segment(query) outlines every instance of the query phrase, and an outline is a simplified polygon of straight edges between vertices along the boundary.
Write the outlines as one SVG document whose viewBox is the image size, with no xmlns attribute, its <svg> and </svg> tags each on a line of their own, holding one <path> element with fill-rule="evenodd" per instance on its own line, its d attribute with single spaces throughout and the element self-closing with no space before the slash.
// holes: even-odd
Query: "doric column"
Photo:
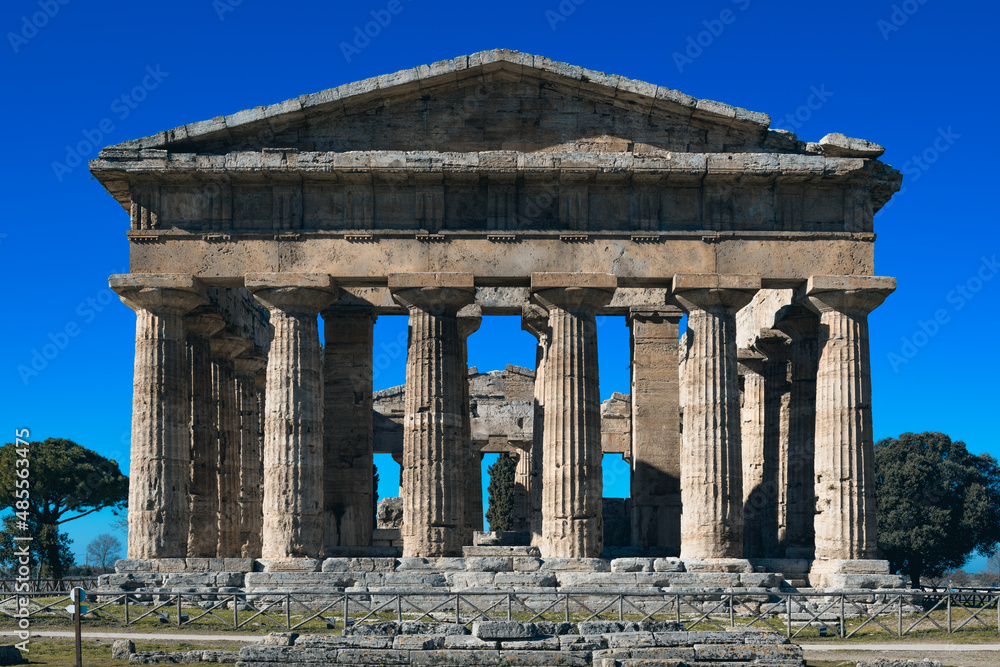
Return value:
<svg viewBox="0 0 1000 667">
<path fill-rule="evenodd" d="M 816 508 L 814 479 L 816 386 L 816 377 L 818 358 L 818 333 L 819 321 L 816 315 L 802 305 L 784 308 L 780 313 L 774 327 L 791 338 L 790 366 L 791 385 L 789 399 L 788 452 L 786 473 L 787 495 L 785 522 L 785 557 L 811 560 L 814 556 L 814 517 Z"/>
<path fill-rule="evenodd" d="M 323 398 L 322 353 L 318 335 L 317 314 L 335 298 L 335 288 L 329 274 L 251 274 L 246 277 L 246 287 L 260 303 L 268 308 L 273 335 L 268 355 L 265 405 L 263 529 L 262 557 L 269 559 L 316 558 L 323 554 Z"/>
<path fill-rule="evenodd" d="M 616 277 L 606 274 L 534 273 L 531 278 L 532 295 L 548 312 L 549 343 L 544 377 L 545 419 L 543 435 L 542 532 L 542 556 L 548 558 L 600 557 L 603 550 L 603 527 L 602 500 L 603 492 L 600 401 L 595 314 L 610 302 L 617 285 Z"/>
<path fill-rule="evenodd" d="M 542 541 L 542 481 L 544 417 L 544 371 L 549 339 L 548 330 L 548 313 L 540 307 L 534 304 L 523 306 L 521 329 L 530 333 L 537 339 L 533 405 L 533 424 L 531 448 L 529 453 L 530 471 L 530 479 L 528 489 L 529 517 L 529 529 L 531 533 L 531 546 L 541 547 Z"/>
<path fill-rule="evenodd" d="M 208 312 L 197 312 L 185 317 L 190 378 L 191 414 L 190 431 L 191 472 L 189 486 L 189 499 L 190 515 L 187 548 L 187 556 L 191 558 L 215 558 L 218 547 L 219 500 L 218 491 L 218 457 L 217 406 L 213 393 L 213 386 L 210 338 L 226 326 L 220 314 Z"/>
<path fill-rule="evenodd" d="M 807 281 L 805 304 L 819 314 L 819 354 L 816 391 L 815 482 L 817 513 L 815 520 L 815 569 L 823 569 L 821 561 L 871 559 L 876 557 L 876 535 L 874 485 L 874 459 L 871 404 L 871 384 L 867 317 L 895 288 L 895 279 L 869 276 L 813 276 Z"/>
<path fill-rule="evenodd" d="M 750 350 L 738 350 L 738 364 L 743 386 L 741 412 L 741 447 L 743 491 L 743 558 L 763 558 L 765 554 L 762 517 L 766 504 L 772 500 L 766 488 L 765 431 L 765 407 L 766 403 L 765 376 L 766 363 L 763 356 Z"/>
<path fill-rule="evenodd" d="M 246 558 L 260 558 L 262 544 L 261 537 L 263 527 L 262 490 L 262 470 L 263 444 L 260 423 L 260 403 L 259 390 L 265 383 L 266 353 L 261 349 L 249 350 L 234 360 L 237 394 L 237 406 L 240 428 L 239 487 L 238 511 L 239 517 L 239 556 Z"/>
<path fill-rule="evenodd" d="M 324 357 L 324 416 L 326 426 L 324 432 L 324 504 L 325 524 L 324 543 L 326 548 L 342 546 L 366 546 L 371 544 L 373 525 L 373 331 L 376 315 L 371 307 L 333 305 L 323 311 L 325 340 Z"/>
<path fill-rule="evenodd" d="M 786 335 L 775 329 L 761 329 L 753 345 L 767 357 L 764 368 L 765 392 L 763 468 L 763 483 L 761 487 L 761 521 L 763 558 L 779 558 L 784 556 L 785 531 L 787 510 L 787 480 L 790 388 L 789 369 L 790 340 Z"/>
<path fill-rule="evenodd" d="M 531 532 L 531 515 L 532 463 L 530 450 L 518 449 L 516 452 L 517 462 L 515 474 L 514 506 L 512 531 Z"/>
<path fill-rule="evenodd" d="M 388 284 L 394 299 L 409 309 L 409 336 L 406 377 L 403 466 L 403 557 L 461 556 L 466 529 L 464 508 L 467 496 L 464 476 L 468 470 L 468 459 L 464 445 L 464 419 L 468 409 L 463 388 L 467 375 L 463 359 L 457 312 L 473 301 L 475 295 L 472 274 L 429 273 L 390 275 Z"/>
<path fill-rule="evenodd" d="M 678 350 L 678 331 L 682 312 L 675 307 L 665 306 L 657 309 L 631 308 L 628 319 L 631 343 L 632 472 L 631 479 L 632 519 L 632 546 L 656 550 L 664 554 L 679 551 L 681 506 L 680 487 L 680 432 Z"/>
<path fill-rule="evenodd" d="M 743 549 L 742 525 L 743 501 L 735 312 L 747 304 L 760 287 L 760 277 L 750 276 L 707 274 L 682 274 L 674 277 L 673 296 L 688 315 L 686 344 L 685 379 L 681 457 L 681 485 L 683 510 L 681 524 L 681 558 L 741 558 Z"/>
<path fill-rule="evenodd" d="M 458 314 L 459 331 L 462 361 L 465 370 L 462 376 L 463 404 L 463 426 L 462 435 L 464 452 L 463 457 L 466 462 L 467 494 L 463 511 L 466 529 L 463 538 L 464 544 L 473 545 L 473 532 L 483 531 L 482 468 L 482 454 L 473 444 L 472 439 L 467 339 L 480 328 L 482 318 L 481 307 L 473 303 L 464 307 Z"/>
<path fill-rule="evenodd" d="M 250 346 L 249 341 L 225 332 L 211 338 L 213 393 L 217 407 L 218 459 L 217 463 L 219 507 L 219 519 L 217 556 L 221 558 L 238 558 L 241 552 L 240 539 L 240 516 L 239 511 L 241 436 L 234 358 Z"/>
<path fill-rule="evenodd" d="M 109 285 L 137 315 L 133 392 L 132 434 L 130 464 L 128 558 L 186 558 L 189 525 L 190 427 L 189 371 L 187 366 L 184 315 L 197 306 L 208 303 L 204 290 L 197 278 L 184 274 L 127 274 L 110 276 Z"/>
</svg>

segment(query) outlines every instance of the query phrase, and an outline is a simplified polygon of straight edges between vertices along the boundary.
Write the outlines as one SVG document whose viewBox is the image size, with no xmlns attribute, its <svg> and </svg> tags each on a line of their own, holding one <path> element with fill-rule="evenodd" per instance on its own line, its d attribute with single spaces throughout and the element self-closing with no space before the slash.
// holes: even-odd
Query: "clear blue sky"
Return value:
<svg viewBox="0 0 1000 667">
<path fill-rule="evenodd" d="M 68 437 L 119 461 L 127 470 L 134 314 L 107 291 L 107 276 L 126 269 L 128 216 L 90 175 L 84 164 L 98 149 L 70 149 L 90 137 L 100 146 L 416 65 L 496 47 L 515 49 L 675 88 L 689 94 L 769 113 L 775 126 L 794 130 L 806 141 L 837 131 L 886 145 L 884 160 L 905 172 L 905 190 L 876 218 L 878 274 L 898 277 L 898 291 L 871 317 L 875 436 L 880 438 L 906 431 L 938 430 L 965 441 L 972 451 L 1000 455 L 995 429 L 998 403 L 1000 280 L 992 263 L 1000 251 L 995 200 L 995 148 L 978 140 L 994 136 L 998 98 L 997 6 L 992 3 L 927 0 L 822 3 L 725 0 L 691 3 L 582 1 L 428 2 L 400 0 L 389 23 L 357 53 L 343 48 L 375 13 L 385 18 L 389 0 L 344 3 L 244 0 L 114 3 L 97 0 L 8 0 L 0 13 L 4 141 L 4 207 L 0 235 L 7 315 L 0 337 L 4 378 L 0 417 L 9 441 L 15 428 L 29 427 L 33 438 Z M 534 364 L 533 342 L 511 318 L 490 318 L 470 341 L 470 363 L 485 369 Z M 602 395 L 628 390 L 627 331 L 622 320 L 608 319 L 600 329 Z M 109 521 L 102 514 L 67 525 L 78 553 Z M 18 370 L 53 341 L 60 348 L 38 373 L 24 380 Z M 397 338 L 403 325 L 399 317 L 380 320 L 376 347 Z M 625 495 L 628 480 L 621 463 L 609 467 L 609 495 Z M 376 378 L 376 389 L 403 382 L 401 358 Z M 384 469 L 384 496 L 394 476 Z"/>
</svg>

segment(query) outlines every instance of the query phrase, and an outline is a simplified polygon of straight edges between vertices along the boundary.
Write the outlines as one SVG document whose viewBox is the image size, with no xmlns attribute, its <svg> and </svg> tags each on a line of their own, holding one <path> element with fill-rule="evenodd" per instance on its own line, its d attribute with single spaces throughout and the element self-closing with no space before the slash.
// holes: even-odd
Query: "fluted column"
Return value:
<svg viewBox="0 0 1000 667">
<path fill-rule="evenodd" d="M 217 554 L 219 517 L 217 404 L 213 395 L 213 386 L 210 338 L 226 326 L 220 314 L 208 312 L 197 312 L 185 317 L 190 377 L 191 414 L 190 429 L 191 472 L 189 486 L 189 503 L 190 513 L 187 550 L 187 556 L 193 558 L 213 558 Z"/>
<path fill-rule="evenodd" d="M 395 300 L 409 310 L 409 337 L 407 358 L 402 479 L 404 524 L 402 533 L 404 557 L 461 556 L 466 534 L 465 506 L 467 499 L 464 477 L 469 467 L 464 444 L 464 421 L 468 408 L 464 386 L 467 375 L 463 357 L 457 312 L 473 301 L 475 295 L 472 274 L 398 274 L 389 276 L 389 287 Z"/>
<path fill-rule="evenodd" d="M 542 541 L 542 483 L 544 416 L 544 371 L 549 339 L 548 332 L 548 313 L 538 305 L 527 305 L 522 308 L 522 330 L 529 332 L 539 341 L 536 347 L 536 364 L 533 401 L 533 423 L 531 448 L 529 453 L 530 471 L 527 499 L 529 506 L 529 529 L 531 533 L 531 546 L 541 547 Z"/>
<path fill-rule="evenodd" d="M 239 524 L 239 543 L 238 556 L 245 558 L 259 558 L 261 553 L 263 521 L 262 498 L 262 435 L 260 427 L 260 400 L 258 393 L 267 363 L 265 352 L 259 348 L 245 352 L 234 360 L 237 394 L 237 406 L 240 429 L 239 484 L 238 506 Z"/>
<path fill-rule="evenodd" d="M 325 340 L 324 355 L 324 414 L 326 427 L 324 431 L 324 464 L 325 548 L 371 545 L 373 522 L 373 331 L 376 315 L 371 307 L 333 305 L 323 311 Z"/>
<path fill-rule="evenodd" d="M 194 276 L 183 274 L 112 275 L 108 284 L 137 315 L 133 393 L 132 434 L 130 460 L 128 558 L 186 558 L 189 523 L 190 429 L 189 375 L 186 356 L 185 314 L 197 306 L 207 304 L 203 287 Z"/>
<path fill-rule="evenodd" d="M 680 488 L 680 433 L 678 353 L 678 330 L 682 312 L 675 307 L 665 306 L 656 309 L 632 308 L 628 318 L 631 348 L 632 467 L 631 486 L 632 514 L 632 546 L 651 549 L 664 555 L 679 550 L 681 505 Z"/>
<path fill-rule="evenodd" d="M 743 549 L 742 523 L 743 505 L 739 399 L 735 314 L 738 310 L 749 302 L 760 286 L 759 277 L 710 274 L 683 274 L 675 276 L 673 283 L 673 297 L 688 314 L 684 390 L 686 403 L 683 407 L 683 432 L 681 452 L 681 486 L 683 510 L 681 524 L 681 558 L 741 558 Z"/>
<path fill-rule="evenodd" d="M 766 504 L 772 501 L 766 485 L 765 422 L 766 405 L 765 372 L 766 362 L 762 356 L 749 350 L 739 350 L 738 362 L 743 384 L 741 411 L 741 443 L 743 502 L 743 558 L 765 558 L 763 516 Z"/>
<path fill-rule="evenodd" d="M 542 533 L 542 556 L 549 558 L 600 557 L 603 550 L 603 525 L 602 502 L 603 491 L 600 402 L 595 314 L 610 302 L 617 285 L 615 277 L 605 274 L 570 274 L 542 273 L 532 275 L 532 295 L 548 312 L 549 342 L 544 379 L 545 417 L 543 436 Z"/>
<path fill-rule="evenodd" d="M 805 304 L 819 314 L 819 354 L 816 391 L 815 482 L 817 509 L 815 521 L 815 568 L 822 568 L 821 561 L 871 559 L 876 557 L 876 536 L 874 482 L 874 458 L 871 404 L 871 383 L 867 317 L 895 288 L 895 279 L 869 276 L 812 276 L 807 283 Z"/>
<path fill-rule="evenodd" d="M 765 382 L 764 466 L 762 512 L 763 558 L 783 558 L 786 535 L 790 381 L 789 372 L 790 338 L 776 329 L 761 329 L 754 346 L 766 356 L 764 376 Z"/>
<path fill-rule="evenodd" d="M 785 308 L 780 313 L 774 327 L 791 338 L 790 366 L 791 385 L 789 399 L 788 452 L 786 472 L 787 487 L 785 523 L 785 553 L 787 558 L 798 558 L 810 560 L 814 557 L 814 517 L 816 509 L 814 475 L 815 439 L 816 377 L 818 358 L 818 321 L 817 315 L 801 305 Z"/>
<path fill-rule="evenodd" d="M 245 287 L 269 310 L 272 336 L 268 357 L 265 405 L 263 529 L 262 559 L 316 558 L 323 554 L 323 393 L 322 360 L 317 323 L 317 313 L 334 299 L 334 287 L 329 274 L 248 274 Z"/>
<path fill-rule="evenodd" d="M 463 511 L 466 529 L 463 538 L 464 544 L 473 545 L 473 532 L 483 531 L 482 470 L 482 453 L 473 445 L 472 436 L 470 405 L 470 394 L 468 366 L 468 337 L 477 331 L 481 325 L 482 315 L 480 305 L 470 304 L 459 311 L 458 316 L 462 362 L 465 370 L 462 376 L 463 404 L 463 427 L 462 436 L 464 452 L 463 457 L 466 461 L 467 494 Z"/>
<path fill-rule="evenodd" d="M 517 463 L 515 471 L 515 480 L 513 521 L 512 530 L 516 531 L 531 532 L 531 500 L 530 496 L 532 487 L 532 463 L 530 450 L 519 449 L 515 452 L 517 459 Z"/>
<path fill-rule="evenodd" d="M 224 332 L 211 339 L 213 388 L 213 393 L 217 406 L 218 459 L 217 463 L 219 507 L 219 516 L 217 556 L 221 558 L 236 558 L 241 554 L 239 508 L 241 436 L 234 358 L 250 346 L 249 342 L 235 335 Z"/>
</svg>

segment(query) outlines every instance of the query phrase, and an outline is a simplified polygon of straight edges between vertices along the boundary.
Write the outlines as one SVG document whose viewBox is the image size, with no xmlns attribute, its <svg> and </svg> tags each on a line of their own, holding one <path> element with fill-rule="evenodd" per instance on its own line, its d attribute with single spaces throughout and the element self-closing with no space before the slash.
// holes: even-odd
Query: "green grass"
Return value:
<svg viewBox="0 0 1000 667">
<path fill-rule="evenodd" d="M 51 667 L 75 667 L 75 645 L 72 639 L 39 637 L 30 639 L 29 652 L 21 654 L 33 665 L 45 665 Z M 135 642 L 137 651 L 184 651 L 198 649 L 216 649 L 233 650 L 240 646 L 229 642 L 222 643 L 181 641 L 141 642 Z M 81 646 L 83 664 L 88 666 L 99 665 L 125 664 L 124 661 L 111 661 L 111 640 L 85 639 Z M 220 666 L 233 663 L 212 663 Z"/>
</svg>

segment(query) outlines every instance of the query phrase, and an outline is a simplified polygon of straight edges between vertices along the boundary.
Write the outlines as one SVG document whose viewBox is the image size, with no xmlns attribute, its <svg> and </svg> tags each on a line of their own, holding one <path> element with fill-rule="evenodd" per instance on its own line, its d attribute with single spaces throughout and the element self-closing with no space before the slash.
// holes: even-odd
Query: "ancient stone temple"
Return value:
<svg viewBox="0 0 1000 667">
<path fill-rule="evenodd" d="M 595 317 L 618 316 L 631 333 L 631 398 L 624 450 L 631 467 L 631 545 L 637 554 L 671 556 L 724 569 L 742 559 L 804 559 L 815 577 L 880 569 L 876 564 L 868 316 L 894 289 L 895 279 L 875 275 L 873 216 L 900 187 L 900 173 L 879 161 L 881 146 L 834 133 L 812 144 L 769 126 L 769 116 L 649 84 L 511 51 L 490 51 L 427 65 L 180 127 L 103 149 L 90 170 L 129 215 L 130 274 L 111 276 L 111 285 L 137 314 L 128 552 L 131 559 L 241 558 L 273 563 L 359 552 L 373 544 L 371 470 L 375 439 L 372 335 L 378 316 L 407 315 L 406 384 L 401 403 L 402 557 L 462 556 L 481 525 L 482 508 L 465 483 L 485 450 L 474 439 L 465 343 L 486 316 L 517 314 L 537 341 L 537 366 L 516 407 L 534 426 L 517 444 L 532 544 L 542 558 L 600 558 L 603 546 L 602 429 Z"/>
</svg>

